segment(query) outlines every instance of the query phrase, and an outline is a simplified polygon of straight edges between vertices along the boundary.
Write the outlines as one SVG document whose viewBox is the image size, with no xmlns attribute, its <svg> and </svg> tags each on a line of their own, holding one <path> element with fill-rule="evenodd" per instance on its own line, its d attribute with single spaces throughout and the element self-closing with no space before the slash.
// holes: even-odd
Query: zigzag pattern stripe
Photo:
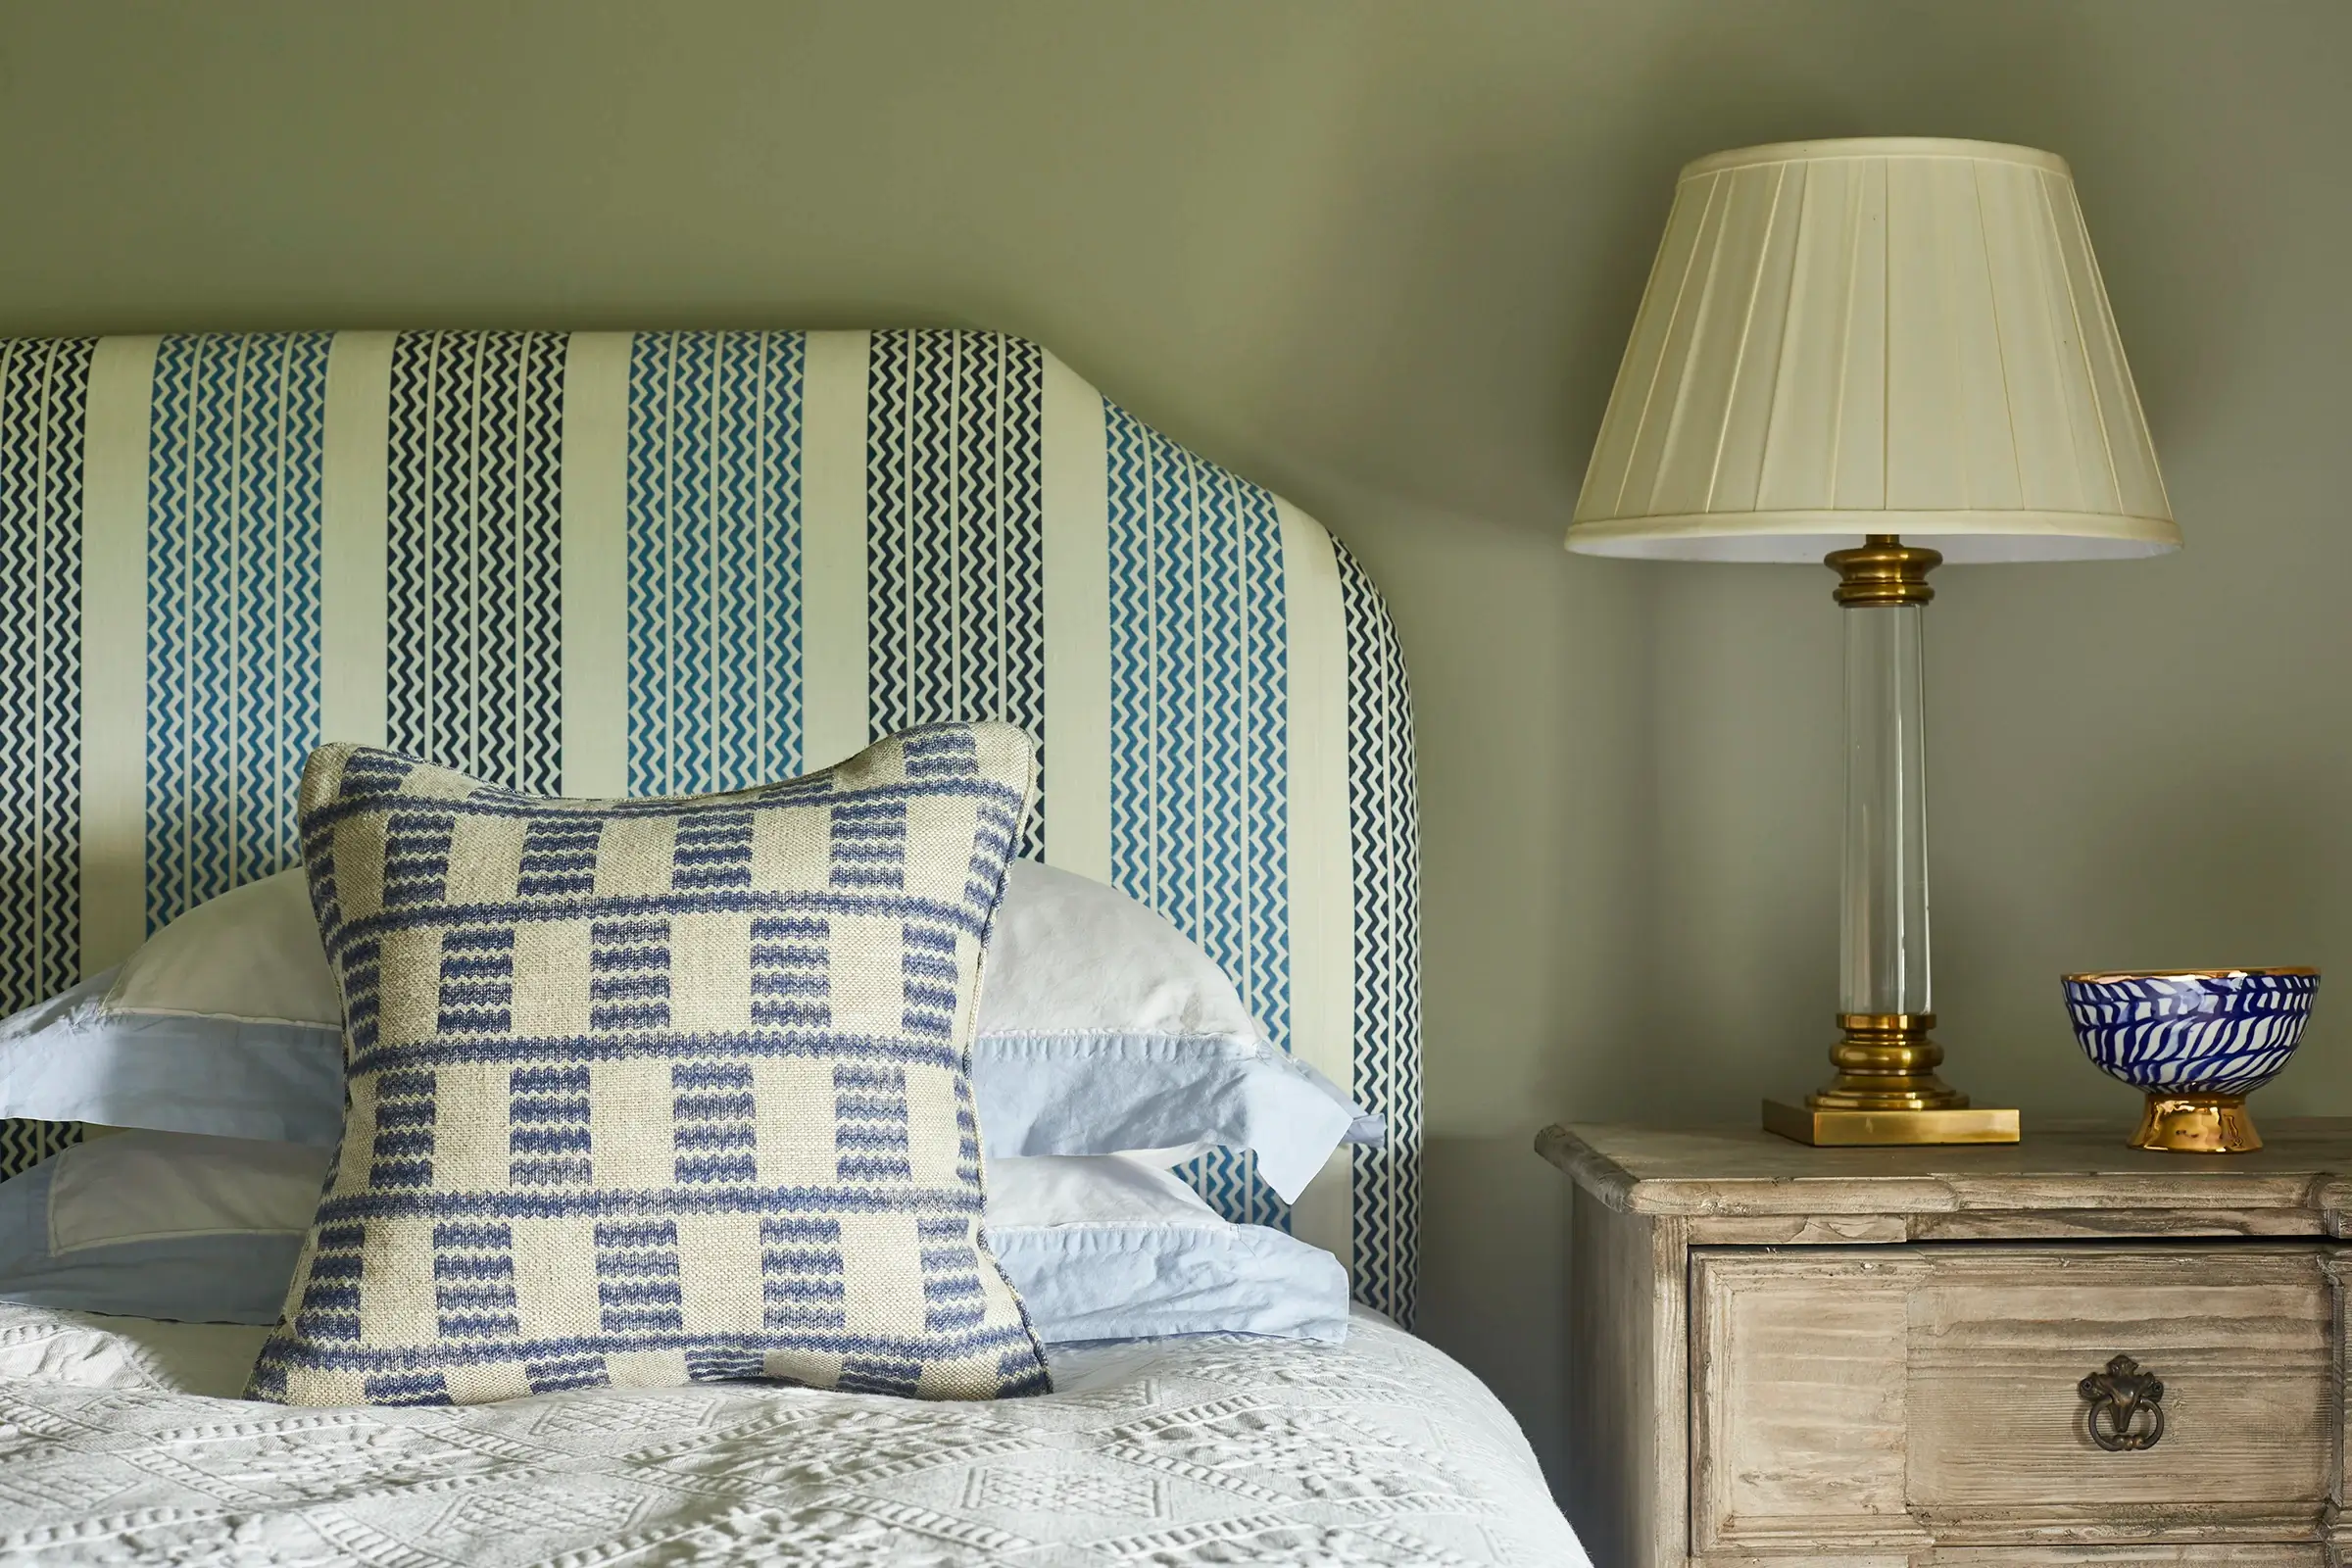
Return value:
<svg viewBox="0 0 2352 1568">
<path fill-rule="evenodd" d="M 685 332 L 637 335 L 631 352 L 628 427 L 628 768 L 631 793 L 667 794 L 737 788 L 791 776 L 801 770 L 800 442 L 805 335 L 797 333 Z"/>
<path fill-rule="evenodd" d="M 508 787 L 554 794 L 561 785 L 561 571 L 562 402 L 567 334 L 553 332 L 416 332 L 399 334 L 393 349 L 387 458 L 387 728 L 389 745 Z"/>
<path fill-rule="evenodd" d="M 0 999 L 11 1011 L 69 988 L 79 975 L 80 735 L 79 731 L 83 454 L 87 382 L 95 339 L 0 340 L 0 594 L 9 631 L 0 641 L 0 821 L 8 852 L 0 862 L 0 906 L 8 917 L 0 941 Z M 31 1166 L 79 1137 L 74 1124 L 0 1119 L 0 1178 Z"/>
<path fill-rule="evenodd" d="M 291 864 L 297 849 L 290 816 L 303 760 L 319 737 L 319 603 L 325 378 L 330 333 L 167 336 L 158 348 L 150 416 L 147 614 L 146 920 L 151 932 L 192 906 Z"/>
<path fill-rule="evenodd" d="M 1353 1087 L 1361 1102 L 1388 1119 L 1385 1146 L 1354 1150 L 1352 1246 L 1357 1298 L 1410 1327 L 1416 1302 L 1421 1134 L 1421 1056 L 1418 826 L 1410 696 L 1393 622 L 1373 584 L 1349 553 L 1335 540 L 1347 641 L 1349 831 L 1352 886 L 1355 994 Z"/>
<path fill-rule="evenodd" d="M 1237 781 L 1242 797 L 1241 874 L 1235 891 L 1246 899 L 1237 938 L 1251 1005 L 1277 1043 L 1290 1050 L 1291 1033 L 1288 821 L 1289 799 L 1288 610 L 1280 523 L 1272 494 L 1217 469 L 1232 495 L 1240 525 L 1233 601 L 1242 606 L 1244 698 L 1241 721 L 1246 740 Z"/>
<path fill-rule="evenodd" d="M 869 731 L 876 736 L 925 723 L 990 718 L 1019 724 L 1040 741 L 1041 783 L 1021 854 L 1041 857 L 1051 782 L 1051 742 L 1044 725 L 1043 447 L 1043 352 L 1036 345 L 992 334 L 957 331 L 877 331 L 871 335 L 867 411 L 868 644 Z"/>
<path fill-rule="evenodd" d="M 1287 616 L 1279 526 L 1271 495 L 1184 451 L 1114 407 L 1105 409 L 1110 535 L 1113 882 L 1171 920 L 1233 975 L 1249 1004 L 1283 1050 L 1290 1041 L 1290 951 L 1288 868 Z M 1289 1210 L 1258 1178 L 1248 1154 L 1220 1150 L 1178 1169 L 1220 1211 L 1236 1221 L 1289 1228 Z"/>
</svg>

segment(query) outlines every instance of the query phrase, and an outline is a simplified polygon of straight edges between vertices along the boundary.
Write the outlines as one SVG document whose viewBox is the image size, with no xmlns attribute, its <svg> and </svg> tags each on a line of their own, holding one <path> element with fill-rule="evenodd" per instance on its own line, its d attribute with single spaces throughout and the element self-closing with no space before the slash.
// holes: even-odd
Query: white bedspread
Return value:
<svg viewBox="0 0 2352 1568">
<path fill-rule="evenodd" d="M 438 1565 L 766 1563 L 850 1565 L 1088 1564 L 1580 1565 L 1586 1563 L 1514 1423 L 1480 1383 L 1434 1348 L 1361 1314 L 1343 1348 L 1270 1341 L 1199 1340 L 1063 1352 L 1054 1358 L 1056 1394 L 990 1404 L 947 1404 L 734 1383 L 659 1391 L 571 1393 L 457 1409 L 296 1409 L 233 1400 L 264 1331 L 88 1316 L 0 1303 L 0 1560 L 13 1564 L 165 1563 Z"/>
</svg>

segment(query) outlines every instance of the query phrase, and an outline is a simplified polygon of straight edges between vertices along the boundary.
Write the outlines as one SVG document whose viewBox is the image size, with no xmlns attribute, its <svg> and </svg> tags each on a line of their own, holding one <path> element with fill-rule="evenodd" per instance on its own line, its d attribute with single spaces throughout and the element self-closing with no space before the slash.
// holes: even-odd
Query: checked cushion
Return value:
<svg viewBox="0 0 2352 1568">
<path fill-rule="evenodd" d="M 346 1018 L 347 1126 L 280 1317 L 253 1372 L 250 1396 L 298 1404 L 471 1402 L 591 1385 L 643 1386 L 750 1377 L 949 1399 L 1042 1393 L 1048 1377 L 1021 1304 L 982 1243 L 982 1176 L 967 1059 L 985 941 L 1034 787 L 1032 742 L 1006 724 L 954 724 L 894 735 L 827 772 L 728 795 L 612 802 L 533 798 L 366 746 L 326 745 L 309 759 L 299 799 L 304 863 Z"/>
</svg>

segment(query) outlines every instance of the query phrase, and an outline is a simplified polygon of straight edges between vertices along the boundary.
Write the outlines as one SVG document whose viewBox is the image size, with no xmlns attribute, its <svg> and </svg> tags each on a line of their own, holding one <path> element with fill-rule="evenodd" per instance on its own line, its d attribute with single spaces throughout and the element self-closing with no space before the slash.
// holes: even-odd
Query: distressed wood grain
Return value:
<svg viewBox="0 0 2352 1568">
<path fill-rule="evenodd" d="M 1926 1266 L 1916 1249 L 1868 1254 L 1840 1250 L 1806 1253 L 1700 1252 L 1691 1260 L 1692 1531 L 1698 1550 L 1780 1549 L 1870 1551 L 1930 1546 L 1934 1540 L 1907 1512 L 1906 1304 Z"/>
<path fill-rule="evenodd" d="M 1857 1213 L 1823 1215 L 1700 1216 L 1685 1221 L 1691 1246 L 1805 1246 L 1900 1243 L 1913 1239 L 1911 1219 L 1901 1215 Z"/>
<path fill-rule="evenodd" d="M 2182 1545 L 1984 1547 L 1943 1547 L 1906 1554 L 1834 1555 L 1751 1555 L 1712 1553 L 1686 1558 L 1684 1568 L 2338 1568 L 2321 1547 L 2308 1544 L 2186 1544 Z"/>
<path fill-rule="evenodd" d="M 2283 1118 L 2264 1123 L 2265 1150 L 2225 1157 L 2161 1153 L 2129 1149 L 2122 1125 L 2037 1127 L 2020 1145 L 1900 1149 L 1811 1149 L 1758 1130 L 1679 1131 L 1598 1126 L 1552 1126 L 1538 1136 L 1538 1151 L 1612 1206 L 1638 1212 L 1698 1216 L 2128 1209 L 2253 1212 L 2295 1209 L 2314 1216 L 2312 1234 L 2328 1234 L 2325 1216 L 2341 1212 L 2352 1198 L 2352 1123 L 2340 1118 Z"/>
<path fill-rule="evenodd" d="M 1580 1185 L 1573 1206 L 1568 1391 L 1574 1450 L 1567 1487 L 1567 1511 L 1596 1562 L 1679 1562 L 1688 1547 L 1684 1494 L 1686 1425 L 1657 1419 L 1657 1411 L 1685 1409 L 1687 1377 L 1686 1243 L 1679 1220 L 1615 1211 Z"/>
<path fill-rule="evenodd" d="M 2244 1210 L 2116 1207 L 2095 1209 L 2023 1210 L 1989 1209 L 1907 1216 L 1908 1240 L 1928 1241 L 2065 1240 L 2326 1237 L 2330 1234 L 2323 1214 L 2301 1208 Z"/>
<path fill-rule="evenodd" d="M 1945 1544 L 1969 1540 L 2238 1539 L 2285 1533 L 2315 1537 L 2328 1494 L 2337 1401 L 2333 1383 L 2334 1297 L 2319 1247 L 2245 1246 L 2138 1249 L 2105 1246 L 1927 1250 L 1927 1275 L 1909 1297 L 1910 1501 Z M 2090 1440 L 2078 1382 L 2121 1352 L 2164 1382 L 2165 1435 L 2152 1449 L 2108 1453 Z"/>
<path fill-rule="evenodd" d="M 2127 1149 L 2121 1127 L 2030 1127 L 2026 1144 L 2006 1149 L 1812 1150 L 1762 1134 L 1553 1126 L 1537 1148 L 1576 1183 L 1569 1375 L 1578 1450 L 1566 1495 L 1570 1516 L 1602 1568 L 1784 1568 L 1799 1561 L 1840 1568 L 2090 1564 L 2119 1568 L 2193 1563 L 2225 1568 L 2352 1566 L 2352 1464 L 2344 1439 L 2347 1294 L 2352 1257 L 2352 1121 L 2280 1119 L 2264 1123 L 2269 1149 L 2239 1159 L 2156 1155 Z M 2167 1436 L 2154 1449 L 2111 1454 L 2089 1441 L 2077 1383 L 2123 1352 L 2166 1380 Z"/>
</svg>

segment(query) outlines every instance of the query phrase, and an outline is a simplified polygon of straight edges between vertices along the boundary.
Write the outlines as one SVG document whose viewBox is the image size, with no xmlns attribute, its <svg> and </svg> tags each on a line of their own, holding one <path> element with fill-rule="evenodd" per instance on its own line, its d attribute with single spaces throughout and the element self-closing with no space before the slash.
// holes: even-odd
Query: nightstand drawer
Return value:
<svg viewBox="0 0 2352 1568">
<path fill-rule="evenodd" d="M 1691 1538 L 1698 1553 L 1866 1553 L 1971 1544 L 2315 1541 L 2336 1462 L 2335 1248 L 2319 1245 L 2054 1245 L 1780 1249 L 1691 1250 Z M 2149 1446 L 2110 1452 L 2094 1441 L 2082 1382 L 2124 1354 L 2161 1383 L 2162 1434 Z M 2157 1417 L 2145 1405 L 2127 1431 L 2144 1443 Z M 2118 1408 L 2098 1428 L 2113 1439 Z"/>
</svg>

